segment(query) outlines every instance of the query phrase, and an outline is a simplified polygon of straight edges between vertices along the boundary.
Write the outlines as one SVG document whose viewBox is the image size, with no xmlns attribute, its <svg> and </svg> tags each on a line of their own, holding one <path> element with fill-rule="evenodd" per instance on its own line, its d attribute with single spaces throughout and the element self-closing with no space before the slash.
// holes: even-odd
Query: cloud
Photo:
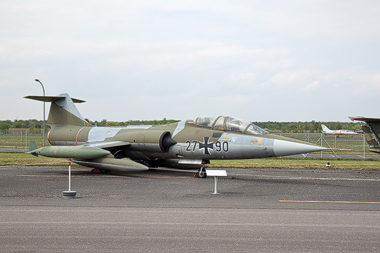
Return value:
<svg viewBox="0 0 380 253">
<path fill-rule="evenodd" d="M 297 89 L 299 85 L 303 83 L 312 75 L 313 75 L 312 71 L 311 71 L 307 69 L 295 69 L 291 70 L 286 70 L 279 72 L 275 73 L 275 75 L 266 82 L 261 84 L 261 85 L 268 86 L 281 86 L 292 87 L 293 89 Z"/>
<path fill-rule="evenodd" d="M 238 1 L 193 1 L 188 3 L 176 1 L 107 1 L 73 1 L 56 2 L 42 1 L 4 1 L 0 3 L 0 76 L 1 100 L 13 104 L 13 110 L 0 110 L 0 116 L 6 118 L 40 118 L 40 104 L 22 99 L 25 95 L 42 93 L 34 78 L 39 78 L 45 85 L 47 94 L 53 95 L 68 91 L 73 97 L 88 100 L 87 104 L 81 106 L 84 116 L 93 119 L 123 120 L 133 118 L 182 118 L 213 114 L 228 114 L 248 119 L 254 115 L 254 120 L 301 120 L 317 117 L 335 120 L 346 120 L 346 112 L 342 109 L 323 115 L 314 107 L 322 95 L 330 99 L 330 106 L 345 104 L 350 99 L 355 98 L 357 106 L 351 109 L 366 111 L 375 109 L 368 109 L 368 101 L 376 101 L 380 94 L 379 80 L 380 66 L 376 60 L 379 56 L 380 4 L 372 1 L 335 1 L 319 0 L 310 2 L 290 1 Z M 310 105 L 308 114 L 298 112 L 304 104 Z"/>
<path fill-rule="evenodd" d="M 314 82 L 310 83 L 303 88 L 302 90 L 307 91 L 312 91 L 317 89 L 320 85 L 319 81 L 312 81 Z"/>
</svg>

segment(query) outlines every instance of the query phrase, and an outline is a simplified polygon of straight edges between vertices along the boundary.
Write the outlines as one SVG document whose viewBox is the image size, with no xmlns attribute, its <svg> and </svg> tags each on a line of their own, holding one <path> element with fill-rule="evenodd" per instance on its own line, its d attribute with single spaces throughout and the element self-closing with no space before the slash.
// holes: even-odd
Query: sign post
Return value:
<svg viewBox="0 0 380 253">
<path fill-rule="evenodd" d="M 227 175 L 226 170 L 206 170 L 206 175 L 209 176 L 213 176 L 214 178 L 214 193 L 212 194 L 219 194 L 217 190 L 218 181 L 218 177 L 226 177 Z"/>
<path fill-rule="evenodd" d="M 76 191 L 71 191 L 71 160 L 69 157 L 69 190 L 67 191 L 63 191 L 63 198 L 76 198 Z"/>
</svg>

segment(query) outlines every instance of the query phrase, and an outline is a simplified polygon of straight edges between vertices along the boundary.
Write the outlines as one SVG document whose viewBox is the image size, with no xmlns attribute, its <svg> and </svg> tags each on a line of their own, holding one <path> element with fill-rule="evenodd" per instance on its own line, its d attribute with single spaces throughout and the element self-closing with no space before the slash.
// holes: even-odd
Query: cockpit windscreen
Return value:
<svg viewBox="0 0 380 253">
<path fill-rule="evenodd" d="M 263 134 L 267 133 L 265 130 L 247 121 L 232 117 L 226 116 L 212 116 L 210 117 L 199 117 L 195 119 L 191 119 L 186 121 L 186 123 L 204 127 L 212 128 L 218 130 L 224 130 L 250 134 Z"/>
</svg>

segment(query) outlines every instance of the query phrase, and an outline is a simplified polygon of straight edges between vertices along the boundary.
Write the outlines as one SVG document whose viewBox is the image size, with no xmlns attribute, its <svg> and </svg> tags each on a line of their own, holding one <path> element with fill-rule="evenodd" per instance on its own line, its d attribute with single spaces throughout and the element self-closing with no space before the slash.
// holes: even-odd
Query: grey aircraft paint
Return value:
<svg viewBox="0 0 380 253">
<path fill-rule="evenodd" d="M 51 102 L 51 106 L 47 123 L 52 127 L 48 135 L 48 139 L 52 147 L 46 147 L 32 150 L 28 153 L 36 155 L 71 158 L 80 165 L 107 170 L 137 171 L 160 167 L 173 167 L 179 169 L 199 169 L 201 176 L 204 167 L 212 160 L 235 159 L 247 159 L 282 156 L 326 150 L 326 148 L 309 144 L 301 141 L 270 134 L 252 123 L 234 117 L 222 116 L 201 117 L 166 125 L 122 127 L 103 127 L 91 126 L 86 122 L 77 109 L 74 103 L 82 103 L 84 100 L 74 99 L 65 93 L 57 96 L 27 96 L 26 98 L 40 101 Z"/>
</svg>

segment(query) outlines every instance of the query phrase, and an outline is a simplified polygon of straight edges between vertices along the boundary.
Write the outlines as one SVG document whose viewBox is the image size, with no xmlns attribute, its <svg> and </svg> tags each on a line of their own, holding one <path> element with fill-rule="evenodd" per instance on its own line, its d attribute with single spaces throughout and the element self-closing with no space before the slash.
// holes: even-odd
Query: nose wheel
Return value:
<svg viewBox="0 0 380 253">
<path fill-rule="evenodd" d="M 202 166 L 196 174 L 196 177 L 201 178 L 206 178 L 207 176 L 204 166 L 203 168 Z"/>
</svg>

